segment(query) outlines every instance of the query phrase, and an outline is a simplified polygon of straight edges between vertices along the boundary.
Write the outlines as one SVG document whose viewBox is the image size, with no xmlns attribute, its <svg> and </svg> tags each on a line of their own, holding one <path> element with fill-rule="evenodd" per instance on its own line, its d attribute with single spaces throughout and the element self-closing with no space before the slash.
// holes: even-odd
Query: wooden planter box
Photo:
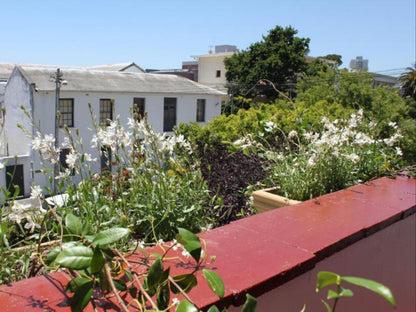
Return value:
<svg viewBox="0 0 416 312">
<path fill-rule="evenodd" d="M 258 213 L 260 213 L 277 208 L 293 205 L 300 203 L 302 201 L 292 200 L 287 198 L 279 195 L 275 194 L 276 188 L 270 188 L 268 189 L 259 190 L 253 192 L 253 197 L 254 205 L 256 208 Z"/>
</svg>

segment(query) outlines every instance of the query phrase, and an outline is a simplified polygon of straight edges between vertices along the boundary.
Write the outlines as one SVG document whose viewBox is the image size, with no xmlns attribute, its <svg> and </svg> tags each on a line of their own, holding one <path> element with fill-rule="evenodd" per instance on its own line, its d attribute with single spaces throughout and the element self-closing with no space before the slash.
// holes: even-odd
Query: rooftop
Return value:
<svg viewBox="0 0 416 312">
<path fill-rule="evenodd" d="M 211 95 L 225 95 L 222 92 L 185 78 L 172 75 L 141 73 L 110 71 L 103 71 L 84 69 L 62 68 L 63 79 L 68 82 L 60 88 L 63 91 L 78 91 L 101 92 L 123 92 L 146 93 L 192 94 Z M 41 67 L 27 66 L 17 66 L 14 72 L 20 72 L 30 84 L 35 84 L 37 91 L 51 91 L 55 90 L 55 85 L 51 80 L 51 76 L 55 74 L 56 68 L 40 66 Z"/>
</svg>

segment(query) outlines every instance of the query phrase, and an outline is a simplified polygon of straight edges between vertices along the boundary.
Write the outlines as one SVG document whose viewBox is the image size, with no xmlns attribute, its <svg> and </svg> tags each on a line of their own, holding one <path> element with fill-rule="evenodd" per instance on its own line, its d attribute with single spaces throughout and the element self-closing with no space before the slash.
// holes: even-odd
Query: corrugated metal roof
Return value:
<svg viewBox="0 0 416 312">
<path fill-rule="evenodd" d="M 44 64 L 17 63 L 0 63 L 0 78 L 4 78 L 8 79 L 13 70 L 15 66 L 29 67 L 50 68 L 54 69 L 58 68 L 65 69 L 84 69 L 106 71 L 123 71 L 131 67 L 136 67 L 139 71 L 145 72 L 142 68 L 133 62 L 126 63 L 110 64 L 101 65 L 85 66 L 67 66 Z"/>
<path fill-rule="evenodd" d="M 142 73 L 100 71 L 81 69 L 68 69 L 62 68 L 61 72 L 63 75 L 62 79 L 68 82 L 60 88 L 64 91 L 107 92 L 157 93 L 188 94 L 215 95 L 223 96 L 227 94 L 185 78 L 173 75 Z M 17 66 L 16 69 L 20 71 L 30 84 L 34 83 L 38 91 L 51 91 L 55 90 L 55 84 L 52 78 L 56 70 L 49 67 L 31 67 Z"/>
<path fill-rule="evenodd" d="M 145 71 L 139 66 L 133 62 L 132 64 L 131 62 L 129 63 L 109 64 L 101 65 L 89 66 L 85 66 L 86 69 L 104 71 L 123 71 L 128 68 L 132 67 L 136 67 L 139 70 L 143 72 Z"/>
</svg>

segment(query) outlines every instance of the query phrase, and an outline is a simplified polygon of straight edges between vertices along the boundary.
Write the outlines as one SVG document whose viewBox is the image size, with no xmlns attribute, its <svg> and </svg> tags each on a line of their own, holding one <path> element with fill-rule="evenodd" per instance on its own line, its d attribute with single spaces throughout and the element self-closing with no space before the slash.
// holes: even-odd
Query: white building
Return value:
<svg viewBox="0 0 416 312">
<path fill-rule="evenodd" d="M 197 55 L 192 57 L 198 60 L 198 82 L 226 93 L 227 89 L 226 86 L 227 82 L 226 77 L 226 71 L 224 63 L 225 58 L 230 57 L 238 51 L 236 46 L 230 45 L 220 45 L 215 47 L 215 53 L 210 52 L 210 53 L 203 55 Z"/>
<path fill-rule="evenodd" d="M 221 109 L 220 100 L 224 93 L 190 80 L 178 76 L 142 73 L 107 71 L 98 71 L 87 69 L 66 69 L 61 70 L 65 81 L 60 90 L 59 110 L 62 116 L 62 122 L 66 124 L 73 134 L 77 130 L 83 139 L 85 152 L 97 158 L 99 153 L 88 146 L 93 134 L 90 129 L 93 125 L 89 109 L 89 102 L 98 120 L 114 119 L 117 115 L 122 123 L 127 123 L 135 104 L 141 114 L 146 112 L 149 124 L 158 132 L 171 132 L 174 125 L 195 121 L 204 124 L 214 117 L 220 115 Z M 7 163 L 9 172 L 18 170 L 19 175 L 13 183 L 19 183 L 23 189 L 21 194 L 27 196 L 33 183 L 37 185 L 46 185 L 47 181 L 42 173 L 40 161 L 30 147 L 31 141 L 16 124 L 22 124 L 31 134 L 36 131 L 28 117 L 23 112 L 21 105 L 32 115 L 34 125 L 39 125 L 42 134 L 55 134 L 55 84 L 51 78 L 57 70 L 50 67 L 31 67 L 16 66 L 11 74 L 5 89 L 4 102 L 7 111 L 5 140 L 6 154 L 2 160 L 9 158 Z M 8 185 L 12 182 L 7 180 L 6 170 L 1 171 L 0 183 Z M 63 142 L 65 134 L 61 131 L 58 142 Z M 100 167 L 99 162 L 94 170 L 98 171 Z"/>
</svg>

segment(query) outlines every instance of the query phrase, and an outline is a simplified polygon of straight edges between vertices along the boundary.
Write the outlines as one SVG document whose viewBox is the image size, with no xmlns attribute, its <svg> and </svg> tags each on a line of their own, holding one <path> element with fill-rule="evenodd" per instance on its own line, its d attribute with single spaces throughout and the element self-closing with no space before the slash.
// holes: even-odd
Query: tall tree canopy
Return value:
<svg viewBox="0 0 416 312">
<path fill-rule="evenodd" d="M 305 56 L 308 50 L 310 38 L 296 38 L 297 30 L 289 26 L 290 27 L 283 28 L 277 25 L 274 29 L 270 30 L 267 36 L 263 36 L 263 40 L 259 42 L 252 44 L 249 48 L 238 53 L 225 60 L 225 66 L 227 71 L 226 77 L 230 84 L 229 89 L 234 96 L 258 97 L 263 97 L 267 100 L 272 100 L 278 97 L 278 93 L 272 88 L 271 82 L 279 90 L 284 92 L 290 90 L 296 81 L 296 74 L 304 71 L 306 67 L 306 61 Z M 263 79 L 263 83 L 259 83 Z"/>
<path fill-rule="evenodd" d="M 399 80 L 401 84 L 402 92 L 404 97 L 412 97 L 415 101 L 416 99 L 416 62 L 412 67 L 408 67 L 406 72 L 402 74 L 399 78 Z"/>
</svg>

